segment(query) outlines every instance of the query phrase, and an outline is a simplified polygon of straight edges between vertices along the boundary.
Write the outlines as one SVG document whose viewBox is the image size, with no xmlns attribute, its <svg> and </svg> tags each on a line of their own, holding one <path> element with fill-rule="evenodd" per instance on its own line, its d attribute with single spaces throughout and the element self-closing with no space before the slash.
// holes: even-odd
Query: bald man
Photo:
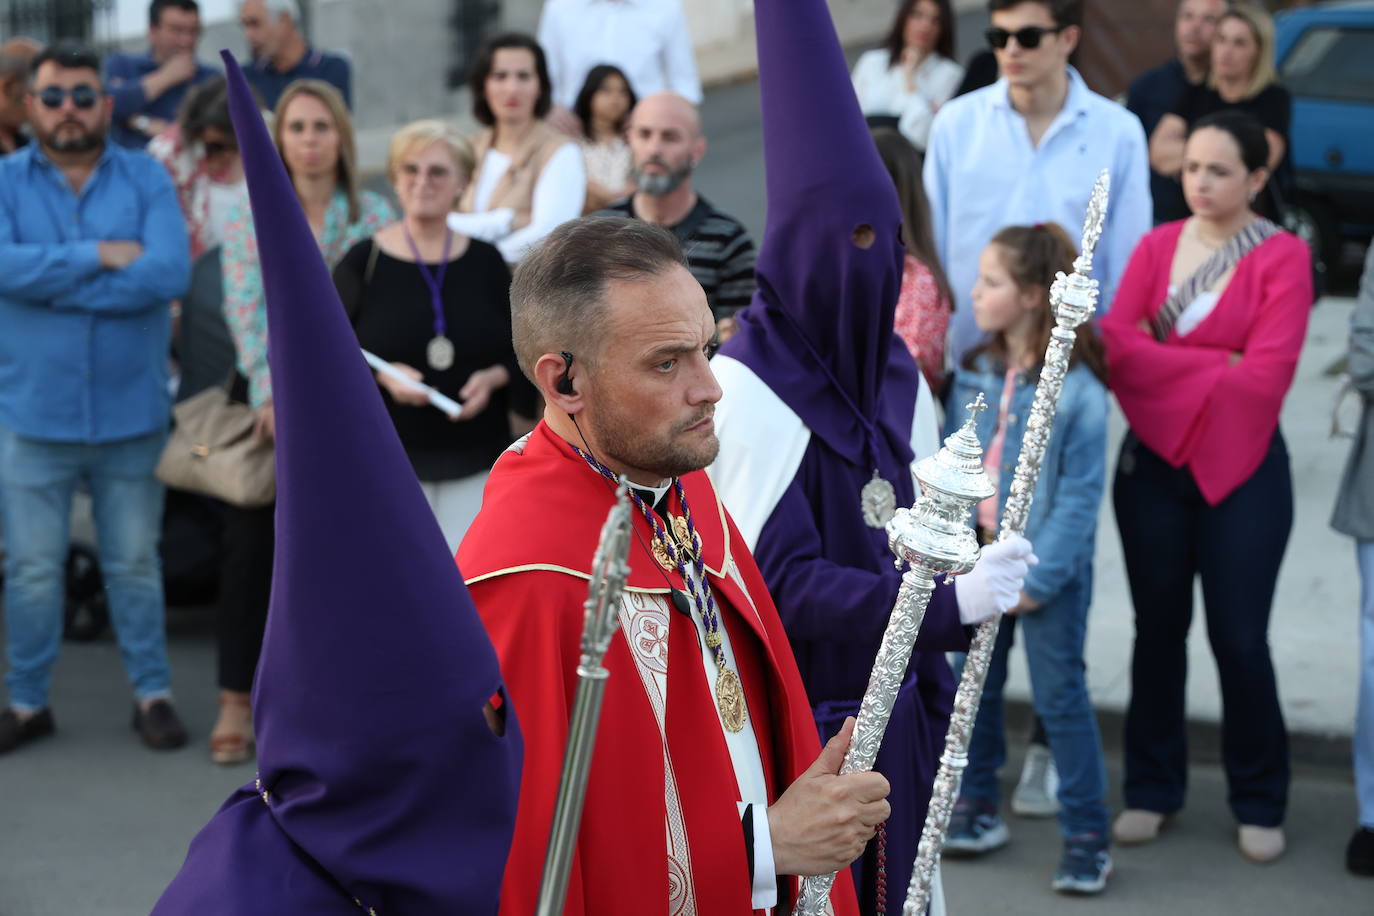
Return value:
<svg viewBox="0 0 1374 916">
<path fill-rule="evenodd" d="M 6 155 L 27 144 L 28 138 L 23 129 L 27 122 L 24 98 L 28 81 L 28 74 L 32 59 L 38 54 L 42 46 L 31 38 L 15 37 L 0 45 L 0 155 Z"/>
<path fill-rule="evenodd" d="M 692 173 L 705 154 L 707 144 L 696 108 L 686 98 L 671 92 L 658 92 L 639 101 L 632 113 L 628 131 L 636 193 L 602 211 L 664 226 L 674 232 L 687 255 L 689 270 L 703 288 L 724 340 L 734 331 L 734 314 L 749 304 L 754 290 L 755 245 L 741 222 L 713 207 L 693 186 Z"/>
</svg>

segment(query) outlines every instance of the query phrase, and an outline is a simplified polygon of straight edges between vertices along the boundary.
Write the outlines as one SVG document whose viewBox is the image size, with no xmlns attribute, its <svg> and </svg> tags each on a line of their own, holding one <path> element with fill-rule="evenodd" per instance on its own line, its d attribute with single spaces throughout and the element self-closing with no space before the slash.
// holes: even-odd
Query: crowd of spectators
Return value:
<svg viewBox="0 0 1374 916">
<path fill-rule="evenodd" d="M 1274 24 L 1262 8 L 1219 0 L 1181 0 L 1175 23 L 1176 56 L 1133 81 L 1124 106 L 1091 90 L 1070 59 L 1087 34 L 1081 0 L 990 0 L 985 52 L 964 68 L 954 61 L 955 18 L 949 0 L 901 0 L 882 45 L 857 58 L 853 86 L 901 205 L 907 251 L 895 328 L 935 393 L 1003 392 L 978 429 L 1005 492 L 1048 329 L 1045 277 L 1067 267 L 1095 174 L 1110 169 L 1113 191 L 1095 261 L 1105 342 L 1071 378 L 1086 394 L 1068 447 L 1052 453 L 1047 474 L 1080 501 L 1047 497 L 1045 540 L 1087 538 L 1103 488 L 1105 432 L 1094 409 L 1105 384 L 1129 420 L 1112 494 L 1139 625 L 1127 730 L 1126 810 L 1109 831 L 1102 802 L 1101 751 L 1080 677 L 1092 555 L 1057 577 L 1042 572 L 1019 606 L 1032 659 L 1042 778 L 1012 808 L 1060 813 L 1077 892 L 1101 891 L 1110 872 L 1109 842 L 1148 842 L 1183 805 L 1182 668 L 1194 579 L 1200 577 L 1222 682 L 1227 770 L 1242 853 L 1263 862 L 1281 855 L 1288 771 L 1286 738 L 1265 638 L 1273 579 L 1251 574 L 1257 541 L 1275 574 L 1287 543 L 1291 481 L 1277 412 L 1292 378 L 1312 296 L 1304 245 L 1278 227 L 1288 175 L 1290 100 L 1273 70 Z M 214 316 L 230 356 L 214 368 L 226 399 L 253 411 L 253 436 L 274 439 L 266 315 L 253 226 L 221 74 L 197 56 L 202 21 L 196 0 L 152 0 L 146 53 L 97 56 L 75 45 L 0 44 L 0 390 L 0 518 L 4 521 L 8 704 L 0 715 L 0 753 L 53 731 L 48 690 L 60 640 L 68 516 L 76 487 L 90 489 L 111 616 L 134 694 L 134 729 L 155 749 L 184 745 L 188 735 L 171 703 L 158 544 L 164 493 L 153 472 L 167 436 L 173 374 L 190 349 L 191 317 Z M 702 90 L 680 0 L 547 0 L 537 34 L 494 34 L 477 51 L 468 81 L 478 133 L 466 137 L 447 120 L 414 121 L 394 134 L 385 172 L 396 203 L 363 187 L 350 109 L 353 77 L 348 59 L 310 45 L 295 0 L 240 0 L 247 75 L 362 347 L 391 367 L 378 387 L 451 548 L 475 514 L 490 463 L 538 414 L 510 347 L 509 272 L 556 226 L 587 213 L 613 214 L 662 225 L 676 234 L 725 339 L 754 294 L 755 245 L 740 219 L 714 206 L 694 179 L 709 146 L 698 111 Z M 238 763 L 254 754 L 249 698 L 272 585 L 273 506 L 220 506 L 219 717 L 208 739 L 215 762 Z M 994 773 L 1003 753 L 998 703 L 984 702 L 969 782 L 952 826 L 951 849 L 978 854 L 1006 841 Z M 434 409 L 419 383 L 462 404 L 457 421 Z M 978 517 L 993 538 L 1000 504 L 995 496 Z M 1243 553 L 1228 532 L 1247 531 Z"/>
</svg>

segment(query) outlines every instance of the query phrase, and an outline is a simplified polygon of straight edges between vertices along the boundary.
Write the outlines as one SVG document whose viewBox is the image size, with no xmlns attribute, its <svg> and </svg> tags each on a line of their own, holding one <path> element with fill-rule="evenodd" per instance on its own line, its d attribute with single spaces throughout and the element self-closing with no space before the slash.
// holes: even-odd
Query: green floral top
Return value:
<svg viewBox="0 0 1374 916">
<path fill-rule="evenodd" d="M 267 357 L 267 320 L 256 240 L 247 194 L 230 210 L 221 255 L 224 315 L 236 347 L 238 370 L 249 380 L 249 403 L 258 406 L 272 400 L 272 393 Z M 397 219 L 389 203 L 375 192 L 360 191 L 360 217 L 356 222 L 348 223 L 348 200 L 344 190 L 337 190 L 327 207 L 321 236 L 318 240 L 322 255 L 331 270 L 350 248 Z"/>
</svg>

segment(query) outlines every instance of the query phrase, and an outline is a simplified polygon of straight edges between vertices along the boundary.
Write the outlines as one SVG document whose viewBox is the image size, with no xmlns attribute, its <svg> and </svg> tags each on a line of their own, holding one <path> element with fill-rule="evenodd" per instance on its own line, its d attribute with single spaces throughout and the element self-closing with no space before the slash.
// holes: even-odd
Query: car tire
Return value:
<svg viewBox="0 0 1374 916">
<path fill-rule="evenodd" d="M 1319 298 L 1325 293 L 1332 270 L 1339 266 L 1342 242 L 1339 225 L 1332 207 L 1322 199 L 1304 194 L 1295 194 L 1284 208 L 1283 218 L 1284 228 L 1296 235 L 1308 245 L 1312 259 L 1314 298 Z"/>
</svg>

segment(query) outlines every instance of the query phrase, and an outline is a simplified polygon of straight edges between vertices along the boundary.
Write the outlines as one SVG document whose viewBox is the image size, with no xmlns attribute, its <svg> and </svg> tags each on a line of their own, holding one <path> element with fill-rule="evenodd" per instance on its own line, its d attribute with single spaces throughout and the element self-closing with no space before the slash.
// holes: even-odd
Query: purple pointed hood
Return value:
<svg viewBox="0 0 1374 916">
<path fill-rule="evenodd" d="M 869 427 L 911 459 L 908 443 L 917 383 L 914 366 L 892 329 L 902 273 L 901 213 L 894 186 L 879 157 L 855 97 L 843 53 L 824 0 L 754 0 L 767 189 L 767 221 L 756 268 L 758 287 L 751 306 L 740 315 L 741 329 L 722 351 L 750 366 L 826 444 L 856 464 L 869 464 Z M 864 250 L 851 240 L 860 225 L 872 229 L 873 243 Z M 909 380 L 909 392 L 883 398 L 884 387 Z M 880 453 L 886 451 L 880 440 L 871 444 Z"/>
<path fill-rule="evenodd" d="M 509 709 L 505 737 L 495 737 L 484 720 L 483 705 L 502 688 L 498 661 L 383 406 L 287 174 L 235 60 L 225 52 L 231 111 L 247 177 L 266 297 L 277 434 L 276 554 L 269 617 L 253 696 L 261 792 L 232 798 L 196 840 L 161 912 L 187 912 L 200 884 L 237 871 L 244 889 L 215 889 L 231 898 L 269 892 L 253 880 L 276 882 L 255 913 L 319 912 L 306 904 L 330 889 L 341 902 L 338 913 L 356 912 L 351 897 L 380 913 L 494 913 L 513 826 L 520 773 L 521 740 Z M 248 835 L 276 840 L 245 844 Z"/>
</svg>

